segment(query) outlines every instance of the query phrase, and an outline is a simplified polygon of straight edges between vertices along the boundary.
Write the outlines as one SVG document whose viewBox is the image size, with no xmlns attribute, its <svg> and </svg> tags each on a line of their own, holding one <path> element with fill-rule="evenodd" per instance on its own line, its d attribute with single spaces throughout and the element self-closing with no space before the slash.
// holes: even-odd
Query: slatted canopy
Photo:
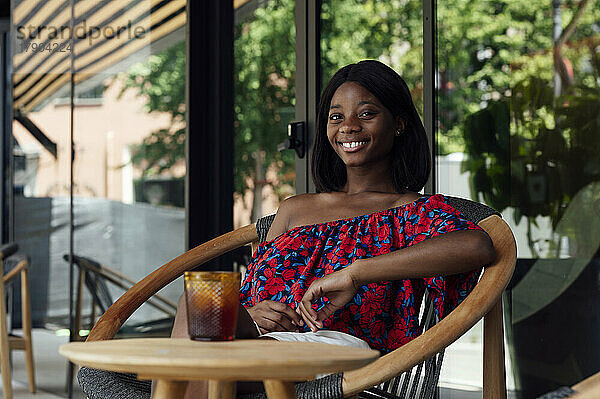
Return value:
<svg viewBox="0 0 600 399">
<path fill-rule="evenodd" d="M 22 113 L 27 113 L 61 90 L 68 89 L 71 77 L 70 68 L 73 61 L 74 71 L 73 80 L 77 85 L 99 74 L 105 75 L 111 69 L 116 72 L 125 70 L 127 66 L 141 60 L 139 54 L 149 55 L 144 49 L 156 52 L 170 43 L 185 38 L 186 0 L 113 0 L 109 1 L 73 0 L 73 8 L 70 0 L 16 0 L 13 15 L 16 39 L 13 54 L 13 106 Z M 156 45 L 162 41 L 162 46 Z"/>
</svg>

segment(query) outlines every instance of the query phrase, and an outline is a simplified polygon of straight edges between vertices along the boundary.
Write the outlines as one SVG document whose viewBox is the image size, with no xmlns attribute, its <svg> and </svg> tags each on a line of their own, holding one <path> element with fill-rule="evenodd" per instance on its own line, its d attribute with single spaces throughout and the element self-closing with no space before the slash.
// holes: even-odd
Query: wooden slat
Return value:
<svg viewBox="0 0 600 399">
<path fill-rule="evenodd" d="M 26 349 L 26 345 L 25 340 L 23 337 L 14 336 L 9 334 L 8 339 L 9 346 L 11 350 L 24 350 Z"/>
<path fill-rule="evenodd" d="M 12 399 L 12 385 L 9 342 L 7 332 L 7 320 L 5 296 L 4 284 L 0 284 L 0 371 L 2 379 L 2 386 L 4 397 L 6 399 Z M 3 275 L 3 259 L 0 259 L 0 275 Z"/>
<path fill-rule="evenodd" d="M 229 381 L 209 380 L 208 389 L 208 399 L 234 399 L 236 395 L 236 381 Z"/>
<path fill-rule="evenodd" d="M 487 399 L 506 399 L 506 383 L 505 362 L 504 345 L 503 322 L 502 302 L 501 298 L 484 318 L 484 322 L 483 381 L 483 397 Z"/>
<path fill-rule="evenodd" d="M 22 316 L 23 336 L 25 347 L 26 365 L 28 372 L 29 391 L 32 393 L 36 393 L 35 376 L 35 369 L 33 356 L 32 333 L 31 310 L 30 290 L 29 286 L 28 267 L 21 269 L 21 308 Z"/>
<path fill-rule="evenodd" d="M 569 399 L 595 399 L 600 398 L 600 371 L 584 380 L 573 386 L 572 388 L 576 393 L 569 397 Z"/>
<path fill-rule="evenodd" d="M 156 385 L 156 388 L 152 399 L 165 399 L 182 398 L 184 395 L 187 388 L 187 382 L 177 381 L 159 380 Z"/>
<path fill-rule="evenodd" d="M 289 381 L 269 380 L 265 380 L 263 381 L 266 393 L 268 398 L 295 399 L 296 397 L 295 384 Z"/>
<path fill-rule="evenodd" d="M 27 261 L 28 260 L 24 259 L 21 261 L 12 269 L 5 275 L 3 277 L 3 281 L 5 284 L 11 280 L 12 279 L 25 268 L 27 267 Z"/>
</svg>

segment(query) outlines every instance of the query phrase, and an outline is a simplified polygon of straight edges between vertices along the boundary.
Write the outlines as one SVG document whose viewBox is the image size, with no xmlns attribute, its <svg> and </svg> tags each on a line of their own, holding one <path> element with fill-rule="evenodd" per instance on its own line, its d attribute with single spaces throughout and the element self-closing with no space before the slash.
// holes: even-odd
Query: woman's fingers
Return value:
<svg viewBox="0 0 600 399">
<path fill-rule="evenodd" d="M 298 311 L 299 311 L 306 324 L 306 325 L 312 332 L 316 332 L 319 328 L 315 323 L 316 323 L 307 313 L 304 309 L 302 304 L 300 303 L 298 307 Z"/>
<path fill-rule="evenodd" d="M 276 323 L 283 328 L 275 331 L 298 331 L 298 325 L 297 323 L 298 317 L 289 305 L 277 302 L 269 302 L 270 312 L 265 315 L 265 319 L 266 318 Z"/>
<path fill-rule="evenodd" d="M 268 315 L 264 316 L 261 322 L 257 323 L 261 327 L 267 332 L 276 331 L 294 331 L 295 327 L 290 324 L 287 318 L 279 317 L 273 314 Z"/>
<path fill-rule="evenodd" d="M 252 318 L 258 325 L 262 333 L 274 331 L 298 331 L 298 326 L 303 324 L 302 323 L 300 316 L 287 304 L 269 300 L 264 300 L 248 310 L 248 312 Z"/>
<path fill-rule="evenodd" d="M 335 305 L 330 301 L 331 302 L 328 302 L 318 311 L 317 316 L 317 322 L 321 322 L 321 323 L 339 309 L 339 307 Z"/>
<path fill-rule="evenodd" d="M 328 275 L 320 279 L 313 281 L 305 293 L 298 307 L 303 318 L 313 331 L 323 327 L 323 321 L 345 305 L 350 301 L 357 291 L 353 281 L 347 270 L 343 270 Z M 315 302 L 324 297 L 328 298 L 324 305 L 317 313 L 312 306 Z"/>
<path fill-rule="evenodd" d="M 298 307 L 299 307 L 302 317 L 313 332 L 317 331 L 320 327 L 321 329 L 323 324 L 318 321 L 318 315 L 312 307 L 312 303 L 318 299 L 322 296 L 322 292 L 317 282 L 313 282 L 304 295 Z"/>
<path fill-rule="evenodd" d="M 302 326 L 303 324 L 302 318 L 294 311 L 294 309 L 287 304 L 279 302 L 274 301 L 270 301 L 270 305 L 272 310 L 280 314 L 285 316 L 290 322 L 294 328 L 297 326 Z"/>
</svg>

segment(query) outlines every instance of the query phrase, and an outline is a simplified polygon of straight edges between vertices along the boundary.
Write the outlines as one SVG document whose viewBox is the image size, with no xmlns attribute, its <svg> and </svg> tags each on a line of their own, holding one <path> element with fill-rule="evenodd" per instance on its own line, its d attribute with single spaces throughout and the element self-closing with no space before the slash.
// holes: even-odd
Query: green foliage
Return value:
<svg viewBox="0 0 600 399">
<path fill-rule="evenodd" d="M 468 158 L 463 164 L 463 170 L 471 172 L 471 183 L 472 193 L 483 196 L 486 202 L 499 211 L 511 206 L 514 210 L 515 223 L 526 217 L 529 242 L 532 253 L 537 256 L 536 245 L 541 241 L 549 241 L 554 253 L 547 255 L 558 255 L 561 243 L 550 238 L 534 239 L 531 235 L 531 224 L 535 225 L 535 218 L 539 216 L 549 217 L 554 229 L 559 224 L 569 203 L 575 196 L 600 180 L 600 163 L 597 158 L 600 151 L 600 119 L 597 114 L 600 107 L 600 83 L 593 88 L 580 83 L 570 87 L 568 92 L 555 98 L 552 81 L 535 76 L 530 76 L 511 87 L 512 97 L 491 103 L 487 107 L 468 116 L 465 121 L 464 129 Z M 572 239 L 585 237 L 587 228 L 584 224 L 573 224 L 567 233 Z M 593 70 L 594 82 L 600 82 L 600 68 Z M 510 146 L 503 142 L 510 138 Z M 510 121 L 507 119 L 510 107 Z M 579 79 L 581 83 L 587 79 Z"/>
<path fill-rule="evenodd" d="M 437 3 L 438 133 L 438 154 L 460 151 L 468 155 L 462 170 L 471 172 L 473 193 L 499 210 L 515 205 L 517 222 L 525 216 L 530 224 L 537 215 L 548 215 L 556 222 L 571 197 L 591 179 L 597 179 L 600 163 L 593 157 L 600 152 L 598 141 L 598 88 L 600 64 L 599 40 L 600 0 L 593 1 L 582 16 L 562 52 L 574 70 L 573 83 L 559 100 L 553 96 L 554 69 L 552 29 L 552 2 L 548 0 L 514 0 L 492 1 L 449 0 Z M 242 194 L 255 183 L 256 163 L 252 153 L 264 150 L 266 167 L 273 164 L 278 171 L 278 180 L 271 182 L 276 192 L 286 183 L 293 185 L 295 157 L 293 151 L 278 152 L 276 146 L 286 138 L 286 124 L 294 118 L 295 96 L 295 29 L 294 0 L 270 0 L 235 27 L 235 103 L 234 116 L 235 191 Z M 423 25 L 422 2 L 415 0 L 327 0 L 322 2 L 320 47 L 323 85 L 340 66 L 364 59 L 379 59 L 398 71 L 407 81 L 418 109 L 422 111 L 423 69 Z M 159 130 L 144 140 L 134 155 L 134 162 L 147 165 L 146 173 L 159 173 L 171 167 L 177 159 L 183 159 L 183 139 L 185 66 L 183 42 L 131 70 L 125 87 L 132 87 L 148 98 L 147 110 L 170 112 L 173 129 Z M 574 15 L 581 2 L 565 0 L 562 7 L 563 29 Z M 540 186 L 544 194 L 540 196 L 534 191 Z"/>
<path fill-rule="evenodd" d="M 324 85 L 338 69 L 348 64 L 367 59 L 377 59 L 389 65 L 403 77 L 412 91 L 413 99 L 417 105 L 418 110 L 422 112 L 423 49 L 422 2 L 412 0 L 398 1 L 352 0 L 328 0 L 322 2 L 321 19 L 321 55 L 322 81 Z"/>
<path fill-rule="evenodd" d="M 143 108 L 148 112 L 164 112 L 170 114 L 170 126 L 153 132 L 148 137 L 144 138 L 142 143 L 134 147 L 132 153 L 132 161 L 135 166 L 142 167 L 144 175 L 158 175 L 170 169 L 179 161 L 185 159 L 185 42 L 182 41 L 158 54 L 151 56 L 147 62 L 134 65 L 123 77 L 124 85 L 118 97 L 122 96 L 125 91 L 131 88 L 137 90 L 137 94 L 146 98 L 147 102 Z"/>
<path fill-rule="evenodd" d="M 265 166 L 276 165 L 278 173 L 278 183 L 266 182 L 273 185 L 276 192 L 284 184 L 294 185 L 295 173 L 294 174 L 295 156 L 293 151 L 277 152 L 277 145 L 287 137 L 287 124 L 294 119 L 295 93 L 295 42 L 294 1 L 288 0 L 269 1 L 264 8 L 258 8 L 250 20 L 241 22 L 235 27 L 234 36 L 235 79 L 234 134 L 235 157 L 234 168 L 234 183 L 235 191 L 242 194 L 249 188 L 247 180 L 255 181 L 256 162 L 252 154 L 258 151 L 265 151 Z"/>
</svg>

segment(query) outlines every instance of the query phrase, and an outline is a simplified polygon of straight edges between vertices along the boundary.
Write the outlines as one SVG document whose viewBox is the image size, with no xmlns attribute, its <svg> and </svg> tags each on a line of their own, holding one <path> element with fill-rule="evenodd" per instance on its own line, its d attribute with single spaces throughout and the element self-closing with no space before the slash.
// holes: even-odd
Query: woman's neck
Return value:
<svg viewBox="0 0 600 399">
<path fill-rule="evenodd" d="M 363 167 L 355 168 L 347 167 L 347 179 L 346 184 L 342 187 L 340 191 L 350 194 L 356 194 L 366 192 L 391 193 L 395 193 L 397 192 L 393 183 L 391 169 L 390 167 L 383 168 L 379 167 L 371 168 Z"/>
</svg>

